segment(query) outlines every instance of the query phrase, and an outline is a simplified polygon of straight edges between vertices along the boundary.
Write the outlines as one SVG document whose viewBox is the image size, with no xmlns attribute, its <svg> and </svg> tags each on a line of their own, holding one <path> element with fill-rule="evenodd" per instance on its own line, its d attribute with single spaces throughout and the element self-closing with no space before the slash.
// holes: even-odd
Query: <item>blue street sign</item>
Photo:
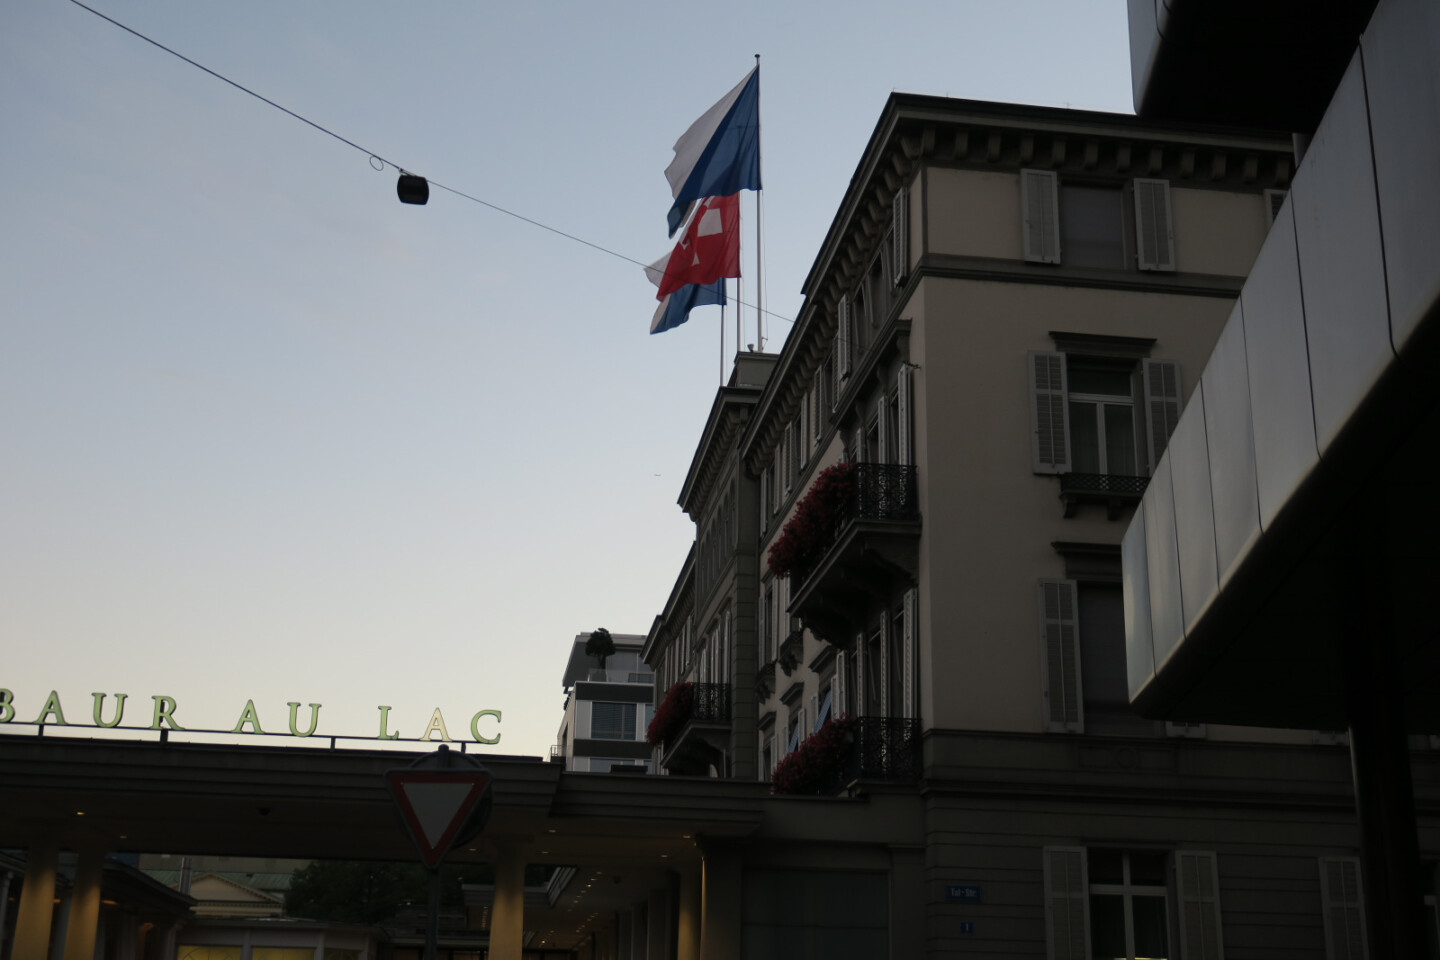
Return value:
<svg viewBox="0 0 1440 960">
<path fill-rule="evenodd" d="M 982 889 L 977 885 L 966 885 L 952 884 L 945 887 L 946 902 L 962 902 L 977 903 L 982 901 Z"/>
</svg>

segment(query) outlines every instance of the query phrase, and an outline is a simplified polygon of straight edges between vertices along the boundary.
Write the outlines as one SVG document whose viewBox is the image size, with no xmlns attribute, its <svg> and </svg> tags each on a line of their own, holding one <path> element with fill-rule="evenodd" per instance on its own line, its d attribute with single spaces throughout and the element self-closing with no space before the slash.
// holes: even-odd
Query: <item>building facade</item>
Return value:
<svg viewBox="0 0 1440 960">
<path fill-rule="evenodd" d="M 801 315 L 756 398 L 735 405 L 735 466 L 725 482 L 756 497 L 682 502 L 697 521 L 697 548 L 646 645 L 660 711 L 684 680 L 699 688 L 696 654 L 715 634 L 674 627 L 714 615 L 689 606 L 709 524 L 728 516 L 726 603 L 736 617 L 721 652 L 735 722 L 718 709 L 674 727 L 655 755 L 669 773 L 708 772 L 666 761 L 703 726 L 714 775 L 774 777 L 777 789 L 852 794 L 911 790 L 923 801 L 926 955 L 1017 950 L 1050 957 L 1275 955 L 1344 956 L 1358 843 L 1345 754 L 1334 733 L 1144 720 L 1130 709 L 1120 543 L 1287 193 L 1295 162 L 1291 137 L 1116 116 L 895 94 L 889 100 L 808 278 Z M 695 461 L 720 474 L 731 449 L 713 450 L 722 390 Z M 843 758 L 816 734 L 842 716 Z"/>
<path fill-rule="evenodd" d="M 630 772 L 651 772 L 650 751 L 645 742 L 645 732 L 652 714 L 654 675 L 640 657 L 643 635 L 612 634 L 615 652 L 605 658 L 603 666 L 596 657 L 584 653 L 589 634 L 578 634 L 574 640 L 562 681 L 566 698 L 563 717 L 550 760 L 563 762 L 566 770 L 581 772 L 608 772 L 618 767 Z"/>
</svg>

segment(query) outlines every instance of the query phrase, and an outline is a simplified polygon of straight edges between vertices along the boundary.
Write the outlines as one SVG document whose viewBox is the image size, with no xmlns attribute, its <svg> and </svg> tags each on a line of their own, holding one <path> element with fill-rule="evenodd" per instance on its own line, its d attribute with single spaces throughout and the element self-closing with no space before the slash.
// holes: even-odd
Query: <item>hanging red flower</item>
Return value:
<svg viewBox="0 0 1440 960">
<path fill-rule="evenodd" d="M 775 794 L 815 794 L 835 783 L 842 772 L 858 729 L 858 721 L 847 716 L 828 720 L 817 732 L 804 740 L 789 754 L 778 763 L 772 775 L 771 792 Z"/>
<path fill-rule="evenodd" d="M 766 561 L 773 576 L 790 576 L 830 531 L 853 496 L 855 463 L 851 462 L 838 462 L 820 472 L 805 495 L 798 501 L 794 512 L 769 550 Z"/>
<path fill-rule="evenodd" d="M 682 681 L 674 684 L 667 692 L 647 728 L 646 741 L 651 746 L 657 746 L 670 741 L 677 735 L 692 716 L 694 707 L 694 695 L 693 682 Z"/>
</svg>

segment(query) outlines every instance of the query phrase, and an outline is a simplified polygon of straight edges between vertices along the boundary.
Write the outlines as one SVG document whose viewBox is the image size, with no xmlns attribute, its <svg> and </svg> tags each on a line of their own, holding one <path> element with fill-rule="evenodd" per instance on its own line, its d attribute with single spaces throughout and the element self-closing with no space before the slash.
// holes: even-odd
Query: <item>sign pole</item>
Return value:
<svg viewBox="0 0 1440 960">
<path fill-rule="evenodd" d="M 490 773 L 474 758 L 451 753 L 443 743 L 436 752 L 421 758 L 408 767 L 389 770 L 385 775 L 387 786 L 396 802 L 402 822 L 416 844 L 429 877 L 428 912 L 423 960 L 437 960 L 441 888 L 440 865 L 446 853 L 456 844 L 473 836 L 483 828 L 490 814 L 493 794 Z"/>
<path fill-rule="evenodd" d="M 438 867 L 433 867 L 428 869 L 429 877 L 429 897 L 424 960 L 437 960 L 438 954 L 438 936 L 441 884 L 440 875 Z"/>
</svg>

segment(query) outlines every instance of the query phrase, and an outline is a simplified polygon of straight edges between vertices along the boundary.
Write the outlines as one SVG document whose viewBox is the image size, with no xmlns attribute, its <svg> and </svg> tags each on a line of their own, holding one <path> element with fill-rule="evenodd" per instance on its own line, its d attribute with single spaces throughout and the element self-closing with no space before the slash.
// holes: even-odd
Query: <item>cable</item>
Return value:
<svg viewBox="0 0 1440 960">
<path fill-rule="evenodd" d="M 389 165 L 401 173 L 411 172 L 396 163 L 221 74 L 122 23 L 79 0 L 68 0 L 73 4 L 194 67 L 259 100 L 381 163 L 380 170 Z M 429 184 L 445 191 L 531 225 L 643 268 L 650 266 L 632 257 L 582 238 L 430 179 Z M 764 310 L 765 315 L 793 324 L 793 319 Z M 755 306 L 737 298 L 737 305 L 748 307 Z"/>
</svg>

